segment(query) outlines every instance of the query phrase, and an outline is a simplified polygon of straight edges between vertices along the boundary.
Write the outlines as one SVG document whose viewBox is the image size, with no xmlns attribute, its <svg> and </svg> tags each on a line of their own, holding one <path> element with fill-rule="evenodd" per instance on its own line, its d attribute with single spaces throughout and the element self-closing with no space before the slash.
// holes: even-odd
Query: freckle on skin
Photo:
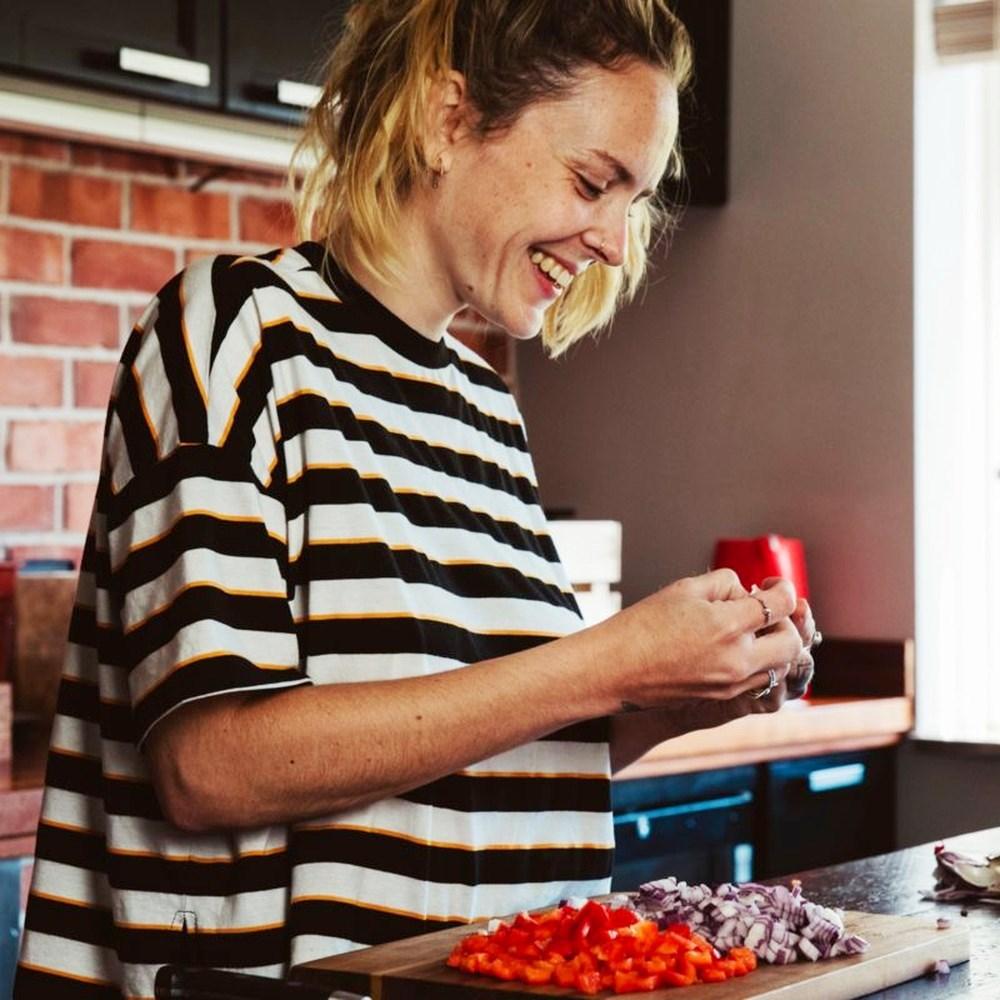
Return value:
<svg viewBox="0 0 1000 1000">
<path fill-rule="evenodd" d="M 415 717 L 417 721 L 422 721 L 423 716 L 419 714 Z"/>
</svg>

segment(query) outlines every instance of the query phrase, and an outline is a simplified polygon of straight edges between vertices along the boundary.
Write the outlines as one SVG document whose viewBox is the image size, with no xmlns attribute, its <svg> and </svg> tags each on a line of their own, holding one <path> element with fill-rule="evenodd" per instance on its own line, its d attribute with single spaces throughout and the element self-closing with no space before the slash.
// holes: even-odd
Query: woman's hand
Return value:
<svg viewBox="0 0 1000 1000">
<path fill-rule="evenodd" d="M 696 577 L 683 579 L 664 588 L 598 626 L 615 647 L 606 683 L 614 685 L 620 710 L 629 711 L 664 706 L 679 699 L 697 698 L 726 702 L 768 686 L 770 669 L 782 683 L 791 665 L 801 658 L 803 649 L 800 631 L 792 619 L 798 608 L 793 586 L 784 579 L 771 580 L 752 596 L 745 591 L 733 570 L 721 569 Z"/>
<path fill-rule="evenodd" d="M 803 696 L 812 680 L 814 672 L 814 663 L 811 650 L 821 639 L 808 601 L 801 597 L 796 600 L 796 607 L 790 618 L 800 637 L 802 645 L 802 651 L 798 658 L 792 663 L 785 681 L 785 696 L 782 700 L 799 698 Z M 772 577 L 764 580 L 762 584 L 765 588 L 778 582 L 782 578 Z"/>
</svg>

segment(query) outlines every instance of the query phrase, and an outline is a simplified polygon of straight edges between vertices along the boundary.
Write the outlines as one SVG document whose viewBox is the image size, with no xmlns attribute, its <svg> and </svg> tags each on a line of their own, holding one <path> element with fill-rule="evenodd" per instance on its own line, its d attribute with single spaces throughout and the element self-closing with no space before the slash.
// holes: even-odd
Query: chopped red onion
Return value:
<svg viewBox="0 0 1000 1000">
<path fill-rule="evenodd" d="M 846 933 L 840 912 L 805 899 L 798 883 L 791 886 L 765 886 L 758 883 L 723 884 L 715 888 L 703 884 L 691 885 L 672 877 L 642 885 L 631 902 L 641 915 L 656 920 L 661 928 L 671 923 L 686 923 L 709 940 L 720 953 L 738 946 L 750 948 L 761 959 L 773 964 L 786 964 L 803 959 L 811 961 L 843 955 L 855 955 L 867 950 L 869 944 L 858 936 Z"/>
</svg>

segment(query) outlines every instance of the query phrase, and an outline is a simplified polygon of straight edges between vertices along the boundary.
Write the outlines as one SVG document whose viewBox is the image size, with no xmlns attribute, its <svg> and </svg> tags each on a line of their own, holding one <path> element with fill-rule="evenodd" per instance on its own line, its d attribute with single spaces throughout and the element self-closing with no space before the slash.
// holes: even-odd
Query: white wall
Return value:
<svg viewBox="0 0 1000 1000">
<path fill-rule="evenodd" d="M 576 507 L 580 516 L 617 518 L 624 522 L 624 592 L 626 604 L 677 576 L 705 569 L 715 537 L 776 531 L 805 539 L 816 615 L 827 634 L 894 638 L 913 635 L 912 292 L 913 0 L 734 0 L 730 203 L 719 209 L 689 209 L 658 279 L 600 342 L 579 345 L 565 362 L 546 361 L 536 343 L 520 349 L 518 361 L 522 403 L 546 505 Z"/>
</svg>

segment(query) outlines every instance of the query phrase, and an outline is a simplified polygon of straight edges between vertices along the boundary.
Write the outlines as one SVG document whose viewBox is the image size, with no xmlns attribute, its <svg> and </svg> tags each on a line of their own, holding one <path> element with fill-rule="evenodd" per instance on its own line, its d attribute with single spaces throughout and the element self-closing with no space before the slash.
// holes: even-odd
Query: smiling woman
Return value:
<svg viewBox="0 0 1000 1000">
<path fill-rule="evenodd" d="M 157 966 L 176 960 L 282 977 L 293 964 L 466 921 L 607 891 L 613 853 L 610 774 L 671 735 L 778 708 L 808 682 L 814 624 L 807 605 L 780 579 L 750 597 L 726 569 L 676 583 L 586 630 L 544 517 L 517 403 L 498 374 L 446 331 L 457 311 L 470 306 L 520 339 L 543 332 L 552 354 L 605 321 L 642 276 L 661 175 L 676 170 L 677 95 L 691 64 L 686 32 L 662 0 L 362 0 L 356 3 L 301 149 L 314 152 L 299 204 L 305 241 L 253 257 L 222 256 L 194 263 L 156 294 L 130 335 L 117 373 L 51 747 L 15 998 L 149 998 Z"/>
<path fill-rule="evenodd" d="M 498 214 L 503 219 L 521 206 L 536 228 L 564 207 L 566 194 L 595 202 L 612 201 L 605 223 L 622 232 L 591 232 L 588 260 L 576 248 L 563 265 L 576 280 L 554 307 L 535 314 L 531 336 L 543 325 L 549 353 L 559 354 L 577 338 L 609 321 L 618 303 L 632 295 L 643 277 L 650 234 L 670 218 L 650 197 L 665 169 L 674 178 L 683 172 L 677 141 L 677 94 L 690 81 L 692 56 L 686 31 L 663 2 L 588 0 L 572 5 L 535 0 L 519 4 L 412 3 L 405 0 L 380 0 L 355 6 L 331 62 L 323 94 L 312 113 L 293 163 L 310 162 L 299 203 L 301 236 L 323 238 L 333 257 L 390 284 L 401 268 L 434 258 L 400 237 L 400 218 L 417 203 L 453 233 L 476 219 Z M 445 197 L 446 217 L 425 189 L 441 190 L 441 178 L 454 167 L 461 172 L 448 187 L 469 198 L 488 197 L 493 203 L 459 204 Z M 559 241 L 575 235 L 584 222 L 579 216 L 535 237 Z M 471 283 L 449 273 L 459 299 Z M 614 265 L 579 273 L 593 260 Z M 467 266 L 480 257 L 460 248 Z M 622 164 L 605 146 L 620 150 Z"/>
</svg>

